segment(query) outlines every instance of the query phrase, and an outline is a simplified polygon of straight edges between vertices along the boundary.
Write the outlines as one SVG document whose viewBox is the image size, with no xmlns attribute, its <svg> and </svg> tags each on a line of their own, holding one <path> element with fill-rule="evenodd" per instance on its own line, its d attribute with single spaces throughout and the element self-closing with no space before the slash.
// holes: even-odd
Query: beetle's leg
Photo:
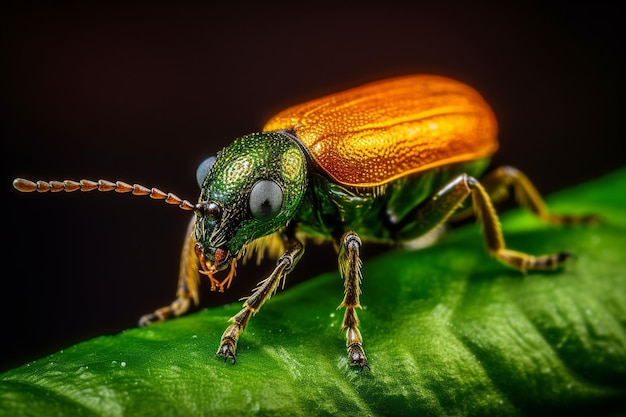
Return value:
<svg viewBox="0 0 626 417">
<path fill-rule="evenodd" d="M 274 269 L 269 276 L 260 282 L 250 297 L 246 299 L 240 312 L 230 319 L 231 325 L 228 326 L 222 336 L 220 345 L 216 353 L 218 356 L 223 356 L 225 361 L 230 358 L 233 364 L 236 362 L 236 349 L 239 336 L 246 326 L 251 316 L 257 313 L 262 306 L 272 295 L 277 289 L 280 283 L 295 266 L 304 252 L 304 246 L 295 236 L 295 229 L 289 227 L 282 235 L 284 244 L 287 249 L 279 258 Z"/>
<path fill-rule="evenodd" d="M 541 196 L 532 183 L 522 172 L 515 168 L 510 166 L 502 166 L 486 175 L 481 179 L 481 183 L 493 202 L 496 203 L 506 198 L 509 193 L 509 189 L 512 189 L 516 200 L 520 206 L 524 207 L 543 220 L 553 224 L 568 224 L 591 223 L 597 221 L 598 217 L 594 215 L 579 215 L 553 214 L 549 213 L 545 204 Z M 474 214 L 474 206 L 469 206 L 455 213 L 450 220 L 454 221 L 461 220 Z"/>
<path fill-rule="evenodd" d="M 339 251 L 338 260 L 340 273 L 344 281 L 344 297 L 342 302 L 338 308 L 345 307 L 345 313 L 343 321 L 342 330 L 346 330 L 346 341 L 347 351 L 351 366 L 359 366 L 361 371 L 365 368 L 370 369 L 362 345 L 362 338 L 358 328 L 359 324 L 359 320 L 355 308 L 361 308 L 360 301 L 360 286 L 362 278 L 361 269 L 362 262 L 359 255 L 362 242 L 356 233 L 349 231 L 342 236 L 339 245 Z"/>
<path fill-rule="evenodd" d="M 462 174 L 451 181 L 446 185 L 429 200 L 418 207 L 399 223 L 396 235 L 399 238 L 414 236 L 420 233 L 425 233 L 431 228 L 447 220 L 462 203 L 471 195 L 473 208 L 482 226 L 487 248 L 493 256 L 502 262 L 522 271 L 538 269 L 554 269 L 571 256 L 569 253 L 563 252 L 551 255 L 533 256 L 506 248 L 499 221 L 491 200 L 486 190 L 475 178 Z"/>
<path fill-rule="evenodd" d="M 177 293 L 176 294 L 177 298 L 169 305 L 163 307 L 141 317 L 139 321 L 139 326 L 144 326 L 155 322 L 182 315 L 189 311 L 191 300 L 197 305 L 199 301 L 199 262 L 195 252 L 195 239 L 192 232 L 195 225 L 196 216 L 194 215 L 187 229 L 187 232 L 181 255 Z"/>
</svg>

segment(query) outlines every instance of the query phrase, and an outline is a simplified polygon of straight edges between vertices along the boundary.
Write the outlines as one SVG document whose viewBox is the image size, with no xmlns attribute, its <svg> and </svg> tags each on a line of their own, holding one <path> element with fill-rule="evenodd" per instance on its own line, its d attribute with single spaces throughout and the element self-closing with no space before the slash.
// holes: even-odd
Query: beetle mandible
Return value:
<svg viewBox="0 0 626 417">
<path fill-rule="evenodd" d="M 344 295 L 339 307 L 346 309 L 343 321 L 349 363 L 361 370 L 369 367 L 363 346 L 356 309 L 360 308 L 361 270 L 360 249 L 364 241 L 391 243 L 408 242 L 430 233 L 444 223 L 474 214 L 481 223 L 487 250 L 500 262 L 522 271 L 555 269 L 571 256 L 566 252 L 536 256 L 507 249 L 492 201 L 502 198 L 511 188 L 520 204 L 545 221 L 555 224 L 590 222 L 594 216 L 574 216 L 550 214 L 532 183 L 519 171 L 511 167 L 502 167 L 477 180 L 486 169 L 492 155 L 498 148 L 496 119 L 490 107 L 474 89 L 458 81 L 436 75 L 409 75 L 375 82 L 289 108 L 270 119 L 261 132 L 242 136 L 198 167 L 197 180 L 201 190 L 196 204 L 156 189 L 118 181 L 31 181 L 17 178 L 13 185 L 20 191 L 111 191 L 149 196 L 194 212 L 183 248 L 176 299 L 170 304 L 142 317 L 138 323 L 142 326 L 186 313 L 193 303 L 198 304 L 200 275 L 208 277 L 213 291 L 230 287 L 238 261 L 256 252 L 274 254 L 277 258 L 273 271 L 261 281 L 222 335 L 217 354 L 235 363 L 238 339 L 250 319 L 272 295 L 302 257 L 306 238 L 320 238 L 333 241 L 338 257 L 339 272 L 344 282 Z"/>
</svg>

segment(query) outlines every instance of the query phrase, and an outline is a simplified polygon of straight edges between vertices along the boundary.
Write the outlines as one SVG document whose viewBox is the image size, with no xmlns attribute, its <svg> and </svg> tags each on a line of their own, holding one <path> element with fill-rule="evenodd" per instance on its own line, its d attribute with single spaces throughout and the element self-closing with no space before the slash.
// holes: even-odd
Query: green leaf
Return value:
<svg viewBox="0 0 626 417">
<path fill-rule="evenodd" d="M 522 274 L 491 259 L 485 251 L 477 225 L 457 229 L 426 250 L 393 250 L 364 264 L 361 320 L 366 352 L 372 369 L 360 373 L 349 367 L 341 328 L 342 311 L 336 311 L 344 289 L 337 272 L 329 273 L 277 294 L 250 323 L 239 342 L 237 365 L 226 363 L 214 354 L 228 319 L 241 308 L 237 305 L 215 308 L 149 327 L 92 339 L 0 375 L 0 416 L 70 416 L 311 415 L 525 415 L 586 413 L 596 415 L 615 415 L 626 412 L 626 263 L 624 253 L 626 226 L 626 168 L 603 178 L 554 195 L 548 201 L 552 211 L 601 214 L 604 222 L 595 226 L 557 228 L 544 224 L 525 212 L 516 210 L 502 216 L 508 247 L 536 254 L 568 250 L 577 255 L 562 271 Z"/>
</svg>

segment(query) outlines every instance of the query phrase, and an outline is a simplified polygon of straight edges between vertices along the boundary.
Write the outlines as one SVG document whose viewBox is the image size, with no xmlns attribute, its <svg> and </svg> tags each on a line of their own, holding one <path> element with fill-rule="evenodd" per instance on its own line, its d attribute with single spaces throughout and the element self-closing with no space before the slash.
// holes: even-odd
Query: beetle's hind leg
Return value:
<svg viewBox="0 0 626 417">
<path fill-rule="evenodd" d="M 192 299 L 197 306 L 199 299 L 199 282 L 200 278 L 199 269 L 200 265 L 197 257 L 195 253 L 195 240 L 193 234 L 193 229 L 195 225 L 195 215 L 194 215 L 187 229 L 186 237 L 182 251 L 179 272 L 178 287 L 176 295 L 177 297 L 171 304 L 158 309 L 151 313 L 142 316 L 139 321 L 139 326 L 143 327 L 149 324 L 185 314 L 191 306 Z"/>
<path fill-rule="evenodd" d="M 339 253 L 338 260 L 340 273 L 344 281 L 344 297 L 342 302 L 338 308 L 346 307 L 343 321 L 342 330 L 346 330 L 346 343 L 348 356 L 351 366 L 359 366 L 361 371 L 365 368 L 370 369 L 362 345 L 362 339 L 361 334 L 358 328 L 359 324 L 359 320 L 355 308 L 361 308 L 360 301 L 360 286 L 362 278 L 361 271 L 361 267 L 362 263 L 359 254 L 362 242 L 356 233 L 350 231 L 345 233 L 341 238 L 339 245 Z"/>
<path fill-rule="evenodd" d="M 500 261 L 521 271 L 554 269 L 566 261 L 572 255 L 567 252 L 562 252 L 550 255 L 534 256 L 506 248 L 498 217 L 488 193 L 478 180 L 463 173 L 451 181 L 426 202 L 417 207 L 398 224 L 395 235 L 400 239 L 409 238 L 421 233 L 425 233 L 431 228 L 448 220 L 468 197 L 472 198 L 472 210 L 481 224 L 487 248 L 492 255 Z"/>
<path fill-rule="evenodd" d="M 552 224 L 563 225 L 593 223 L 598 221 L 598 217 L 594 215 L 578 215 L 554 214 L 549 212 L 541 196 L 532 183 L 522 172 L 515 168 L 510 166 L 502 166 L 484 176 L 481 180 L 481 184 L 494 203 L 504 200 L 509 194 L 509 190 L 512 189 L 516 200 L 519 205 L 529 210 L 535 215 L 543 220 Z M 471 205 L 456 212 L 449 220 L 453 221 L 461 220 L 474 215 L 474 206 Z"/>
</svg>

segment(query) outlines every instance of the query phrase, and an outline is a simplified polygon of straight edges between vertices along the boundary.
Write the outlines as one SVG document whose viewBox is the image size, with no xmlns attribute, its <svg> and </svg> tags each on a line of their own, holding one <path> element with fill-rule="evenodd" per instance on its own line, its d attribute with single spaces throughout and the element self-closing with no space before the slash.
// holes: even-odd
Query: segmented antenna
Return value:
<svg viewBox="0 0 626 417">
<path fill-rule="evenodd" d="M 171 193 L 166 193 L 156 188 L 148 188 L 139 184 L 132 185 L 122 181 L 113 182 L 101 179 L 97 181 L 82 179 L 78 181 L 69 180 L 48 182 L 39 180 L 35 182 L 26 179 L 16 178 L 13 183 L 14 188 L 21 192 L 32 192 L 36 191 L 40 193 L 49 192 L 73 192 L 78 190 L 86 192 L 95 190 L 105 192 L 114 190 L 118 193 L 131 193 L 136 196 L 149 195 L 151 199 L 162 200 L 169 204 L 175 205 L 184 210 L 197 210 L 200 208 L 186 200 L 181 199 L 177 196 Z"/>
</svg>

